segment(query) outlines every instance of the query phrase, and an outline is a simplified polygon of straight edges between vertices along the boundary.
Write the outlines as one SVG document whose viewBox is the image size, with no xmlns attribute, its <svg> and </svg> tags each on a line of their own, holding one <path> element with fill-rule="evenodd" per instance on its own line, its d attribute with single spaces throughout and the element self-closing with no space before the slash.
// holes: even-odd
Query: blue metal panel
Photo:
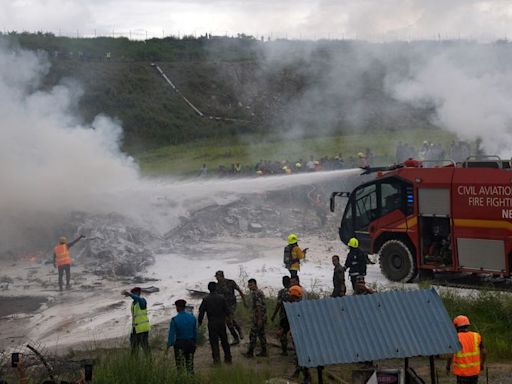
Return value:
<svg viewBox="0 0 512 384">
<path fill-rule="evenodd" d="M 419 356 L 426 356 L 456 352 L 460 347 L 455 329 L 440 298 L 434 289 L 409 291 L 392 291 L 361 296 L 348 296 L 340 298 L 329 298 L 317 300 L 306 300 L 296 303 L 285 303 L 285 308 L 289 321 L 299 363 L 303 367 L 314 367 L 327 365 Z"/>
</svg>

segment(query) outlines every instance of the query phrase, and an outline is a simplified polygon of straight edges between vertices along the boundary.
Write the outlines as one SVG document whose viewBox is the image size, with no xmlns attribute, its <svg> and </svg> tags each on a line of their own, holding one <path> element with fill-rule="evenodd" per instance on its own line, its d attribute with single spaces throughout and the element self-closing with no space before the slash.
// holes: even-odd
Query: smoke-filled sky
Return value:
<svg viewBox="0 0 512 384">
<path fill-rule="evenodd" d="M 512 30 L 512 3 L 507 0 L 288 0 L 0 0 L 0 27 L 4 31 L 47 31 L 68 35 L 123 35 L 141 39 L 151 36 L 197 34 L 210 33 L 220 35 L 242 33 L 260 36 L 299 38 L 354 38 L 376 40 L 407 39 L 458 38 L 493 39 L 510 37 Z"/>
<path fill-rule="evenodd" d="M 83 202 L 82 197 L 98 191 L 108 192 L 126 188 L 136 180 L 137 170 L 131 159 L 120 153 L 118 143 L 122 135 L 122 129 L 119 124 L 106 116 L 98 115 L 90 125 L 82 123 L 74 113 L 74 108 L 81 94 L 80 86 L 71 80 L 62 79 L 62 83 L 48 90 L 39 90 L 41 79 L 50 67 L 45 57 L 39 57 L 33 52 L 0 46 L 0 114 L 2 118 L 0 148 L 0 183 L 2 187 L 0 198 L 0 210 L 4 213 L 13 209 L 36 210 L 46 209 L 51 210 L 61 206 L 64 210 L 76 208 Z"/>
</svg>

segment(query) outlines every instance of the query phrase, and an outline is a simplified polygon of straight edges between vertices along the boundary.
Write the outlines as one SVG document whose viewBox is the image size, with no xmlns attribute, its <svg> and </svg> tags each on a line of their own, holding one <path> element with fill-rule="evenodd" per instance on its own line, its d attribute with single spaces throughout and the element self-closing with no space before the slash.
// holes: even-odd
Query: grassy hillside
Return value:
<svg viewBox="0 0 512 384">
<path fill-rule="evenodd" d="M 115 117 L 122 123 L 125 131 L 124 149 L 134 154 L 148 149 L 212 139 L 216 141 L 230 140 L 237 136 L 284 137 L 288 140 L 342 135 L 358 132 L 374 132 L 415 128 L 434 128 L 429 119 L 430 106 L 414 107 L 395 100 L 386 88 L 386 78 L 390 73 L 406 75 L 411 62 L 415 57 L 414 46 L 397 43 L 389 46 L 346 41 L 297 42 L 285 41 L 262 42 L 243 35 L 237 38 L 217 37 L 152 39 L 145 41 L 131 41 L 125 38 L 67 38 L 44 34 L 21 33 L 0 36 L 9 45 L 18 45 L 26 49 L 45 51 L 51 63 L 51 70 L 44 80 L 44 87 L 49 88 L 69 78 L 81 85 L 84 93 L 78 107 L 80 116 L 88 123 L 100 112 Z M 226 119 L 200 118 L 169 86 L 151 65 L 152 61 L 160 66 L 188 99 L 207 115 Z"/>
<path fill-rule="evenodd" d="M 164 146 L 160 148 L 142 153 L 136 157 L 144 174 L 196 174 L 205 162 L 210 170 L 215 170 L 221 165 L 229 166 L 233 163 L 239 162 L 244 166 L 253 167 L 255 163 L 261 159 L 268 160 L 284 160 L 295 161 L 299 159 L 308 159 L 311 154 L 317 159 L 324 156 L 334 156 L 341 153 L 345 160 L 370 147 L 375 155 L 375 164 L 393 164 L 397 141 L 409 142 L 418 145 L 424 140 L 447 144 L 453 139 L 453 135 L 441 130 L 423 129 L 410 129 L 390 133 L 378 131 L 369 135 L 352 134 L 292 140 L 283 138 L 252 135 L 241 136 L 234 139 L 202 140 L 184 144 Z"/>
</svg>

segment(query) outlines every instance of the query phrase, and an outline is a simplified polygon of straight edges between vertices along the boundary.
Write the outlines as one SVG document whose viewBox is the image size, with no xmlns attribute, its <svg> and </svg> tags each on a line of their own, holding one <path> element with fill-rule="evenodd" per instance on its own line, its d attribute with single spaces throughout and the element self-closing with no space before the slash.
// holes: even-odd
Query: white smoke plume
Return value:
<svg viewBox="0 0 512 384">
<path fill-rule="evenodd" d="M 81 94 L 79 87 L 71 81 L 64 82 L 50 89 L 42 90 L 41 83 L 43 76 L 49 71 L 49 64 L 45 57 L 14 47 L 0 46 L 0 115 L 2 119 L 0 127 L 0 183 L 2 190 L 0 197 L 0 210 L 2 214 L 0 221 L 0 239 L 4 249 L 15 237 L 22 238 L 28 234 L 19 232 L 29 224 L 36 227 L 38 221 L 43 226 L 51 226 L 50 219 L 73 210 L 92 209 L 96 206 L 95 195 L 103 193 L 112 193 L 127 188 L 138 180 L 138 170 L 132 159 L 120 152 L 119 145 L 122 135 L 120 124 L 105 116 L 97 116 L 90 125 L 81 122 L 72 112 Z"/>
<path fill-rule="evenodd" d="M 508 44 L 460 44 L 454 47 L 448 47 L 434 54 L 423 52 L 420 59 L 410 70 L 408 77 L 399 79 L 395 78 L 388 78 L 388 86 L 397 99 L 421 107 L 429 106 L 434 107 L 433 122 L 437 125 L 457 134 L 459 138 L 466 140 L 481 138 L 483 147 L 488 154 L 497 154 L 509 159 L 512 154 L 512 69 L 508 64 L 512 58 Z"/>
<path fill-rule="evenodd" d="M 122 130 L 118 123 L 105 116 L 97 116 L 91 125 L 83 124 L 71 113 L 81 94 L 80 89 L 68 82 L 43 91 L 38 89 L 42 77 L 49 69 L 48 63 L 45 59 L 30 52 L 3 47 L 0 51 L 0 113 L 2 117 L 0 149 L 0 175 L 2 187 L 0 198 L 0 209 L 6 210 L 22 206 L 25 210 L 36 209 L 76 208 L 83 196 L 90 195 L 98 191 L 111 191 L 124 188 L 137 179 L 137 169 L 130 158 L 120 153 L 118 145 L 122 135 Z"/>
</svg>

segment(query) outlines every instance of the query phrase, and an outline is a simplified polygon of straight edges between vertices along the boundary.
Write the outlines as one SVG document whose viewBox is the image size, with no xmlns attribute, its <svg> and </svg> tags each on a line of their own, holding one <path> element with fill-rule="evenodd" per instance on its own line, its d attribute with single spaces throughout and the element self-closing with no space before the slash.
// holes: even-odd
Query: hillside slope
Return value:
<svg viewBox="0 0 512 384">
<path fill-rule="evenodd" d="M 125 149 L 134 152 L 166 145 L 183 143 L 206 138 L 227 138 L 242 134 L 277 134 L 283 137 L 311 137 L 353 132 L 433 127 L 429 119 L 431 111 L 428 105 L 417 108 L 396 100 L 385 86 L 390 74 L 406 74 L 415 54 L 413 47 L 396 44 L 389 47 L 349 41 L 315 42 L 263 42 L 248 38 L 153 39 L 145 42 L 106 38 L 88 39 L 73 39 L 41 34 L 17 34 L 2 37 L 12 45 L 17 44 L 27 49 L 44 51 L 52 64 L 43 86 L 49 88 L 67 79 L 72 79 L 82 87 L 83 95 L 77 108 L 80 116 L 88 122 L 100 112 L 115 117 L 122 123 L 125 131 Z M 163 79 L 151 63 L 157 63 L 183 94 L 206 115 L 227 118 L 227 120 L 200 118 Z M 383 54 L 391 47 L 397 53 L 389 57 Z"/>
</svg>

